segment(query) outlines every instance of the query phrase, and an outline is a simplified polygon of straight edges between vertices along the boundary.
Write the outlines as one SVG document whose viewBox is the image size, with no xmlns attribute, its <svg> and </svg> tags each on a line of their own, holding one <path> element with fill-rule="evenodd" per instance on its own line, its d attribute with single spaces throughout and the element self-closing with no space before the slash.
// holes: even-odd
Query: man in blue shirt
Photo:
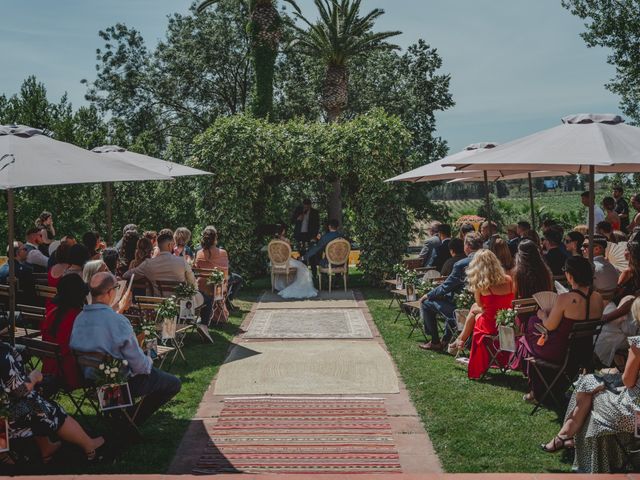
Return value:
<svg viewBox="0 0 640 480">
<path fill-rule="evenodd" d="M 311 266 L 312 274 L 314 278 L 317 273 L 317 265 L 321 263 L 320 260 L 326 246 L 332 241 L 338 238 L 342 238 L 343 234 L 338 231 L 339 223 L 336 219 L 331 219 L 328 224 L 329 231 L 323 234 L 316 244 L 309 249 L 304 257 L 303 261 Z"/>
<path fill-rule="evenodd" d="M 93 303 L 85 306 L 75 320 L 70 341 L 71 349 L 81 352 L 100 352 L 121 360 L 127 360 L 129 371 L 129 386 L 132 397 L 144 397 L 135 419 L 137 425 L 144 423 L 152 414 L 176 395 L 181 390 L 181 382 L 177 377 L 153 367 L 151 358 L 144 354 L 139 345 L 129 320 L 124 316 L 114 311 L 111 306 L 116 298 L 117 279 L 110 272 L 103 272 L 93 276 L 90 283 L 90 290 Z M 86 378 L 91 378 L 94 372 L 89 368 L 83 372 Z M 130 304 L 130 295 L 124 304 Z"/>
</svg>

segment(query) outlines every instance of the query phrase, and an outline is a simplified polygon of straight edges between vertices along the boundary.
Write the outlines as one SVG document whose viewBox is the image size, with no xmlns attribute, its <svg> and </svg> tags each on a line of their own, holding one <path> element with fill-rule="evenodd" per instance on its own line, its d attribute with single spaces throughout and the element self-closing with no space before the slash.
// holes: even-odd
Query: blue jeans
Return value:
<svg viewBox="0 0 640 480">
<path fill-rule="evenodd" d="M 432 343 L 440 343 L 437 321 L 437 314 L 442 315 L 445 319 L 445 333 L 442 340 L 448 343 L 457 327 L 453 311 L 457 308 L 454 304 L 446 300 L 424 300 L 421 306 L 421 316 L 424 323 L 425 333 L 430 336 Z"/>
<path fill-rule="evenodd" d="M 157 410 L 172 399 L 181 389 L 181 381 L 175 376 L 153 367 L 151 371 L 148 375 L 142 374 L 136 375 L 130 378 L 128 382 L 132 397 L 145 397 L 135 419 L 136 425 L 141 425 Z M 131 413 L 135 412 L 136 405 L 131 409 Z"/>
</svg>

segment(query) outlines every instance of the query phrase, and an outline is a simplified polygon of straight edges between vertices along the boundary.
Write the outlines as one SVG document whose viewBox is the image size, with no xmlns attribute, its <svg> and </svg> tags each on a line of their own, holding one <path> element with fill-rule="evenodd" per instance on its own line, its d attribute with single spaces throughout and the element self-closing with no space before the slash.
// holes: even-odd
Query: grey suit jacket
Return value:
<svg viewBox="0 0 640 480">
<path fill-rule="evenodd" d="M 186 282 L 195 286 L 196 280 L 191 268 L 183 257 L 175 256 L 168 252 L 161 252 L 154 258 L 147 259 L 137 267 L 126 272 L 122 278 L 129 279 L 134 273 L 136 278 L 143 277 L 150 281 L 153 286 L 155 296 L 160 294 L 156 284 L 157 281 L 171 281 Z"/>
</svg>

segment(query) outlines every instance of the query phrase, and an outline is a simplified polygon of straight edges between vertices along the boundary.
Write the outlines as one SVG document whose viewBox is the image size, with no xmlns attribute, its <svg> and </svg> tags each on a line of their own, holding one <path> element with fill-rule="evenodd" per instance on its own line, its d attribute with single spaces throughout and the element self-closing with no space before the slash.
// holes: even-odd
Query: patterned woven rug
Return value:
<svg viewBox="0 0 640 480">
<path fill-rule="evenodd" d="M 373 338 L 362 311 L 358 309 L 308 309 L 301 310 L 259 310 L 255 312 L 248 329 L 243 338 L 251 339 L 268 338 L 275 339 L 296 338 L 321 339 L 342 338 L 346 339 Z"/>
<path fill-rule="evenodd" d="M 285 309 L 300 309 L 315 308 L 319 309 L 338 308 L 357 308 L 358 304 L 354 296 L 353 291 L 350 290 L 346 292 L 342 291 L 334 291 L 330 293 L 326 291 L 320 291 L 318 297 L 304 300 L 300 300 L 290 299 L 286 300 L 279 297 L 277 293 L 265 292 L 260 298 L 257 306 L 257 310 Z"/>
<path fill-rule="evenodd" d="M 233 472 L 262 473 L 401 473 L 399 457 L 394 443 L 383 399 L 327 398 L 289 398 L 283 397 L 255 398 L 226 399 L 224 406 L 217 423 L 209 428 L 210 442 L 192 472 L 198 474 L 212 474 Z"/>
</svg>

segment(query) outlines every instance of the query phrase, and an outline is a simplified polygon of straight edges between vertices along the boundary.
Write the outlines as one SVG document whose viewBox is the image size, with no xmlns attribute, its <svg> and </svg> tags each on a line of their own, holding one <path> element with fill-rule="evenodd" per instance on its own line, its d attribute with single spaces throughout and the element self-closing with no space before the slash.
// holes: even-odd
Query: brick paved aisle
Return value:
<svg viewBox="0 0 640 480">
<path fill-rule="evenodd" d="M 320 299 L 301 302 L 284 302 L 267 292 L 254 307 L 241 326 L 242 333 L 235 338 L 225 363 L 205 394 L 173 460 L 168 474 L 211 473 L 340 473 L 343 478 L 345 472 L 424 474 L 441 472 L 441 466 L 425 430 L 370 315 L 366 304 L 357 292 L 336 292 L 330 296 L 324 291 Z"/>
</svg>

